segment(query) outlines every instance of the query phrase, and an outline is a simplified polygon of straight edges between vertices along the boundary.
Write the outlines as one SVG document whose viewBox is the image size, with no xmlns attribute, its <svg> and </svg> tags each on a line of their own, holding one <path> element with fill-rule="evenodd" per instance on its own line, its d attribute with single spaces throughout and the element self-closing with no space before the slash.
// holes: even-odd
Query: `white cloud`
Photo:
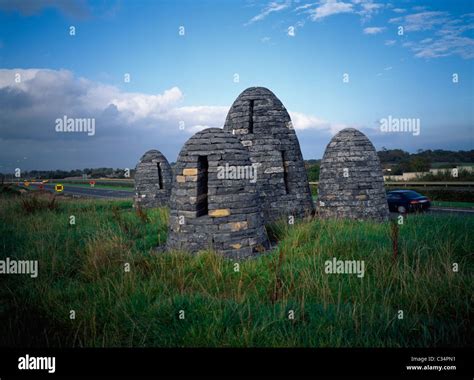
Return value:
<svg viewBox="0 0 474 380">
<path fill-rule="evenodd" d="M 390 20 L 391 23 L 398 23 L 404 27 L 405 31 L 412 32 L 418 32 L 434 30 L 434 34 L 430 37 L 424 38 L 418 41 L 414 40 L 404 43 L 403 46 L 409 48 L 414 52 L 416 57 L 423 58 L 433 58 L 457 55 L 465 59 L 469 59 L 474 58 L 474 39 L 469 36 L 463 34 L 474 29 L 473 14 L 467 14 L 463 15 L 459 18 L 453 18 L 448 12 L 440 12 L 425 11 L 408 15 L 396 18 Z"/>
<path fill-rule="evenodd" d="M 373 35 L 378 34 L 382 32 L 387 28 L 384 27 L 367 27 L 363 29 L 363 33 L 366 34 Z"/>
<path fill-rule="evenodd" d="M 406 11 L 406 9 L 399 8 L 395 8 L 394 7 L 393 12 L 398 13 L 405 13 Z"/>
<path fill-rule="evenodd" d="M 313 4 L 307 4 L 298 7 L 294 10 L 302 10 L 310 15 L 311 20 L 318 21 L 322 19 L 333 15 L 345 13 L 353 13 L 359 15 L 361 18 L 362 22 L 368 21 L 372 16 L 385 7 L 384 3 L 377 3 L 372 0 L 351 0 L 351 2 L 342 0 L 321 0 L 319 3 Z M 317 6 L 311 9 L 310 8 L 317 4 Z"/>
<path fill-rule="evenodd" d="M 223 128 L 229 106 L 197 105 L 184 105 L 185 96 L 179 87 L 172 87 L 160 93 L 152 94 L 125 91 L 117 87 L 78 77 L 66 70 L 30 69 L 1 69 L 0 74 L 0 161 L 10 168 L 20 156 L 32 157 L 29 168 L 64 168 L 110 166 L 130 167 L 148 149 L 160 149 L 172 162 L 185 141 L 193 134 L 202 129 L 212 127 Z M 309 133 L 333 133 L 345 127 L 344 124 L 331 123 L 315 116 L 297 112 L 290 112 L 295 129 Z M 95 135 L 91 137 L 80 133 L 68 134 L 55 132 L 55 120 L 66 115 L 71 118 L 95 118 Z M 21 83 L 15 83 L 15 74 L 21 74 Z M 180 123 L 184 123 L 184 130 L 180 130 Z"/>
<path fill-rule="evenodd" d="M 384 43 L 384 45 L 388 46 L 392 46 L 396 44 L 396 40 L 386 40 Z"/>
<path fill-rule="evenodd" d="M 368 21 L 375 14 L 381 9 L 385 7 L 385 5 L 381 3 L 374 3 L 373 0 L 353 0 L 353 2 L 359 6 L 359 8 L 356 13 L 360 15 L 362 17 L 362 21 Z"/>
<path fill-rule="evenodd" d="M 190 129 L 195 130 L 206 127 L 223 127 L 229 107 L 225 106 L 199 105 L 180 105 L 184 99 L 182 91 L 177 87 L 173 87 L 160 94 L 147 94 L 135 92 L 126 92 L 117 87 L 96 82 L 83 78 L 75 77 L 71 71 L 63 70 L 28 69 L 1 69 L 0 74 L 0 108 L 3 116 L 11 114 L 6 106 L 14 96 L 18 110 L 25 115 L 29 114 L 33 119 L 46 117 L 46 124 L 64 114 L 72 116 L 77 115 L 84 117 L 88 114 L 99 118 L 106 112 L 113 110 L 115 120 L 119 120 L 123 128 L 130 129 L 153 125 L 155 129 L 160 129 L 164 126 L 173 126 L 177 131 L 180 120 L 185 123 L 186 130 Z M 297 112 L 290 112 L 296 129 L 334 129 L 334 125 L 317 117 Z M 34 125 L 30 125 L 31 129 L 27 135 L 33 138 L 38 131 Z M 15 76 L 18 72 L 21 76 L 21 83 L 15 83 Z M 105 129 L 112 126 L 104 125 Z M 46 114 L 41 113 L 46 110 Z"/>
<path fill-rule="evenodd" d="M 41 70 L 35 69 L 30 69 L 26 70 L 22 69 L 18 69 L 10 70 L 0 69 L 0 89 L 15 84 L 15 86 L 25 89 L 25 83 L 30 79 L 35 78 L 36 73 Z M 19 73 L 20 83 L 16 83 L 16 79 Z M 42 70 L 46 72 L 51 70 Z"/>
<path fill-rule="evenodd" d="M 229 107 L 221 106 L 184 106 L 180 107 L 174 107 L 167 113 L 166 117 L 172 120 L 180 121 L 184 121 L 186 125 L 198 130 L 211 127 L 222 128 L 224 124 Z"/>
<path fill-rule="evenodd" d="M 465 59 L 469 59 L 474 58 L 474 39 L 466 37 L 458 36 L 449 35 L 441 37 L 440 39 L 434 41 L 429 39 L 424 42 L 410 46 L 412 51 L 415 52 L 415 56 L 421 58 L 431 58 L 444 57 L 454 55 L 458 55 Z"/>
<path fill-rule="evenodd" d="M 309 3 L 299 6 L 297 6 L 294 10 L 294 11 L 298 11 L 305 10 L 317 4 L 318 3 Z"/>
<path fill-rule="evenodd" d="M 228 107 L 204 106 L 181 106 L 184 96 L 179 87 L 172 87 L 159 94 L 148 94 L 124 91 L 116 87 L 76 77 L 68 70 L 18 69 L 11 70 L 0 70 L 0 101 L 2 137 L 7 138 L 10 134 L 15 137 L 34 138 L 40 136 L 58 137 L 53 132 L 52 121 L 64 115 L 75 117 L 93 117 L 102 121 L 97 126 L 104 133 L 116 133 L 113 131 L 136 129 L 140 130 L 152 128 L 168 133 L 178 131 L 179 122 L 184 121 L 186 126 L 191 128 L 197 125 L 204 125 L 221 128 L 224 123 Z M 14 125 L 21 124 L 23 119 L 25 123 L 23 128 L 15 129 Z M 18 73 L 21 79 L 20 83 L 14 82 Z"/>
<path fill-rule="evenodd" d="M 320 20 L 326 17 L 342 13 L 351 13 L 354 11 L 353 4 L 335 0 L 323 0 L 319 5 L 319 6 L 309 11 L 310 16 L 313 21 Z"/>
<path fill-rule="evenodd" d="M 449 20 L 449 15 L 447 12 L 433 11 L 426 11 L 399 17 L 390 19 L 389 22 L 403 26 L 405 31 L 408 32 L 420 31 L 433 29 L 436 26 L 443 24 Z"/>
<path fill-rule="evenodd" d="M 78 77 L 66 70 L 28 69 L 2 70 L 0 72 L 0 162 L 9 167 L 21 156 L 35 157 L 29 161 L 30 168 L 63 168 L 128 165 L 135 165 L 137 159 L 148 149 L 160 149 L 172 161 L 183 144 L 195 131 L 208 127 L 223 127 L 229 107 L 206 105 L 183 105 L 184 93 L 177 87 L 172 87 L 160 93 L 152 94 L 125 91 L 117 87 Z M 95 118 L 95 135 L 90 137 L 82 133 L 55 133 L 55 120 L 64 116 L 75 118 Z M 16 74 L 20 74 L 21 82 L 16 84 Z M 184 122 L 184 130 L 180 129 L 180 122 Z"/>
<path fill-rule="evenodd" d="M 109 94 L 110 103 L 115 105 L 119 112 L 125 112 L 133 116 L 132 120 L 136 120 L 148 117 L 160 117 L 174 107 L 177 103 L 183 99 L 183 95 L 181 91 L 177 86 L 164 91 L 163 94 L 153 95 L 137 93 L 127 93 L 121 92 L 116 89 Z"/>
<path fill-rule="evenodd" d="M 291 1 L 287 1 L 283 2 L 271 2 L 264 8 L 262 12 L 250 19 L 245 25 L 248 25 L 258 21 L 262 20 L 272 13 L 281 11 L 288 8 L 291 4 Z"/>
<path fill-rule="evenodd" d="M 308 115 L 303 113 L 289 111 L 290 116 L 292 120 L 293 127 L 297 130 L 314 130 L 326 132 L 329 132 L 333 134 L 337 133 L 340 130 L 347 128 L 347 125 L 342 123 L 332 123 L 324 120 L 312 115 Z"/>
</svg>

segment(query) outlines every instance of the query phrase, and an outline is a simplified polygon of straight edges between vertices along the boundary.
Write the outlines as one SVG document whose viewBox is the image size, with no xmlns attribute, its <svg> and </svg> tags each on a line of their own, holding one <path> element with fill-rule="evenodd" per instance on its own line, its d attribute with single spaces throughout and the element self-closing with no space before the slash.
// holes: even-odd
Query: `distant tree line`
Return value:
<svg viewBox="0 0 474 380">
<path fill-rule="evenodd" d="M 395 164 L 403 162 L 414 157 L 418 157 L 426 159 L 431 163 L 474 163 L 474 150 L 466 151 L 457 151 L 435 150 L 420 150 L 416 153 L 411 154 L 400 149 L 393 149 L 389 150 L 382 146 L 382 150 L 378 151 L 379 158 L 382 164 Z"/>
<path fill-rule="evenodd" d="M 410 153 L 400 149 L 386 149 L 384 146 L 381 150 L 377 152 L 383 168 L 390 168 L 393 175 L 400 175 L 405 172 L 425 172 L 432 168 L 433 164 L 438 168 L 452 168 L 460 164 L 474 164 L 474 150 L 466 151 L 430 150 L 420 150 L 416 153 Z M 305 164 L 310 182 L 319 180 L 320 160 L 313 160 L 305 160 Z M 460 176 L 466 180 L 470 179 L 472 174 L 460 171 Z"/>
<path fill-rule="evenodd" d="M 459 164 L 474 163 L 474 150 L 466 151 L 426 150 L 420 150 L 416 153 L 411 153 L 398 149 L 386 149 L 384 146 L 378 153 L 379 158 L 383 167 L 391 169 L 391 174 L 397 175 L 406 172 L 421 172 L 428 171 L 435 163 L 437 168 L 451 168 Z M 60 179 L 68 177 L 82 177 L 85 173 L 88 178 L 125 178 L 125 169 L 103 168 L 86 168 L 67 171 L 63 170 L 35 170 L 22 172 L 22 178 Z M 320 159 L 311 159 L 305 161 L 309 181 L 319 181 Z M 130 178 L 134 178 L 134 169 L 130 170 Z M 13 174 L 8 173 L 8 178 Z M 6 176 L 0 172 L 0 176 Z M 174 162 L 170 164 L 174 166 Z"/>
<path fill-rule="evenodd" d="M 68 171 L 66 170 L 41 170 L 21 171 L 21 178 L 26 178 L 33 179 L 31 178 L 42 179 L 61 179 L 69 177 L 82 177 L 87 174 L 87 178 L 97 179 L 98 178 L 125 178 L 125 169 L 103 168 L 87 168 L 83 169 L 76 169 Z M 133 178 L 135 170 L 131 168 L 130 173 L 130 178 Z M 0 173 L 1 177 L 7 176 L 6 174 Z M 12 176 L 12 173 L 8 173 L 8 177 Z"/>
<path fill-rule="evenodd" d="M 395 149 L 389 150 L 383 147 L 381 151 L 378 151 L 378 155 L 382 165 L 385 168 L 390 168 L 392 174 L 397 175 L 407 172 L 421 172 L 428 171 L 435 163 L 437 168 L 452 168 L 459 164 L 474 163 L 474 150 L 466 151 L 429 150 L 420 150 L 416 153 L 411 154 L 400 149 Z"/>
</svg>

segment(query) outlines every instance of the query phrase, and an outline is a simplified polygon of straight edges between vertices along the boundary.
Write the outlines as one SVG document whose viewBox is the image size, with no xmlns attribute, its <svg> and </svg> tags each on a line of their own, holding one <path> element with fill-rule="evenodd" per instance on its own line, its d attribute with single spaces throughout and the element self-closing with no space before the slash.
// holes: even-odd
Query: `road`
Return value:
<svg viewBox="0 0 474 380">
<path fill-rule="evenodd" d="M 125 191 L 85 187 L 75 187 L 64 183 L 64 188 L 63 193 L 73 195 L 84 197 L 101 198 L 109 199 L 126 198 L 132 198 L 136 194 L 132 191 Z M 456 208 L 438 207 L 433 207 L 429 210 L 429 214 L 457 215 L 466 216 L 474 216 L 474 210 Z M 44 184 L 44 189 L 55 193 L 54 184 Z M 30 187 L 37 189 L 40 184 L 30 184 Z M 397 216 L 399 213 L 391 213 L 392 216 Z"/>
<path fill-rule="evenodd" d="M 132 191 L 125 191 L 105 189 L 96 188 L 88 187 L 75 187 L 71 185 L 64 184 L 64 189 L 61 193 L 84 197 L 101 198 L 132 198 L 136 194 Z M 44 184 L 44 189 L 53 192 L 55 192 L 54 188 L 55 184 Z M 30 188 L 38 189 L 40 184 L 30 184 Z"/>
</svg>

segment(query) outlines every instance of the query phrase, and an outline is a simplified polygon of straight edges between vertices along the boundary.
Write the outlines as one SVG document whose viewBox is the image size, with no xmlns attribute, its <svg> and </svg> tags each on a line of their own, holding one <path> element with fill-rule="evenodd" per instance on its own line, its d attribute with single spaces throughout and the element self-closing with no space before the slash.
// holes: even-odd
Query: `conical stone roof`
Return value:
<svg viewBox="0 0 474 380">
<path fill-rule="evenodd" d="M 358 130 L 351 128 L 347 128 L 337 133 L 327 146 L 321 163 L 318 190 L 318 198 L 317 207 L 318 215 L 323 218 L 342 218 L 359 220 L 368 219 L 383 221 L 388 219 L 389 213 L 381 165 L 376 150 L 368 138 Z"/>
<path fill-rule="evenodd" d="M 258 173 L 257 186 L 266 222 L 270 222 L 282 217 L 286 218 L 291 215 L 295 217 L 301 217 L 312 213 L 314 209 L 306 171 L 299 143 L 288 112 L 280 100 L 268 88 L 258 87 L 251 87 L 242 92 L 234 102 L 229 111 L 223 129 L 234 134 L 249 151 L 251 162 L 258 165 Z"/>
<path fill-rule="evenodd" d="M 195 253 L 201 250 L 213 249 L 227 257 L 240 258 L 256 255 L 269 247 L 255 181 L 252 176 L 252 167 L 248 151 L 235 135 L 218 128 L 210 128 L 199 132 L 189 139 L 180 152 L 175 168 L 175 174 L 170 202 L 170 214 L 167 250 L 181 250 Z"/>
<path fill-rule="evenodd" d="M 172 170 L 168 161 L 164 155 L 159 150 L 148 150 L 140 159 L 135 170 L 135 187 L 136 193 L 134 199 L 134 203 L 135 207 L 148 208 L 167 206 L 171 192 L 172 178 Z"/>
</svg>

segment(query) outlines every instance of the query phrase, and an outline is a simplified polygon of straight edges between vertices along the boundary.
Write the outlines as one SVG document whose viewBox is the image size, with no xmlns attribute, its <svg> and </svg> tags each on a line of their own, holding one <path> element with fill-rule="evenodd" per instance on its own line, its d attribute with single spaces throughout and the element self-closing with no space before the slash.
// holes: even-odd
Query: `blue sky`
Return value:
<svg viewBox="0 0 474 380">
<path fill-rule="evenodd" d="M 27 169 L 82 168 L 88 166 L 132 167 L 145 150 L 153 148 L 163 151 L 170 161 L 174 161 L 183 143 L 196 131 L 205 127 L 222 127 L 227 110 L 241 91 L 250 86 L 266 86 L 280 98 L 290 112 L 306 159 L 321 157 L 332 135 L 343 127 L 355 127 L 367 134 L 376 147 L 401 148 L 410 151 L 421 149 L 473 149 L 474 6 L 472 1 L 397 1 L 383 2 L 364 0 L 274 1 L 143 1 L 73 1 L 45 0 L 16 2 L 0 0 L 0 170 L 22 164 Z M 96 135 L 60 134 L 54 131 L 54 120 L 64 115 L 96 118 Z M 421 124 L 420 134 L 380 132 L 379 120 L 390 115 L 399 118 L 418 118 Z M 23 78 L 20 84 L 13 79 L 19 72 Z M 126 72 L 132 77 L 130 83 L 123 82 Z M 74 37 L 69 34 L 70 26 L 77 28 Z M 343 83 L 343 74 L 349 74 L 349 83 Z M 453 84 L 452 75 L 457 73 L 459 81 Z M 185 28 L 185 36 L 178 34 L 181 26 Z M 178 129 L 179 122 L 184 122 L 186 128 Z M 236 73 L 240 82 L 233 81 Z"/>
</svg>

